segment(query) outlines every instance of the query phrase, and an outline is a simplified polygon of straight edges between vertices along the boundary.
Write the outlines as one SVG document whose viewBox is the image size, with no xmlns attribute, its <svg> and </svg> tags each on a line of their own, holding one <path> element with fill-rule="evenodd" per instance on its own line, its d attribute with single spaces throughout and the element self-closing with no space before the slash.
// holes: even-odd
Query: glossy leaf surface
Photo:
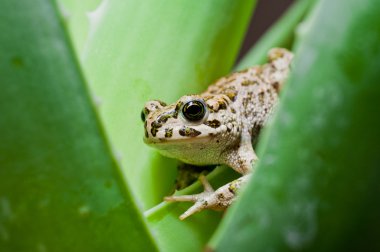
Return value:
<svg viewBox="0 0 380 252">
<path fill-rule="evenodd" d="M 1 26 L 0 43 L 0 116 L 0 251 L 7 251 L 152 251 L 156 250 L 145 224 L 121 178 L 119 171 L 111 155 L 86 90 L 84 82 L 54 4 L 47 0 L 30 1 L 26 0 L 12 1 L 13 0 L 0 1 L 0 22 Z"/>
</svg>

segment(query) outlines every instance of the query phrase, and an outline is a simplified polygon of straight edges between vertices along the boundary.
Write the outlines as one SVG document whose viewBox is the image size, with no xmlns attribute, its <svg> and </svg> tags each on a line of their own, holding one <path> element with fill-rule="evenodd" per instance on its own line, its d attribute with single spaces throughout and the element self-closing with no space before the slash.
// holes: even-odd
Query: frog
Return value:
<svg viewBox="0 0 380 252">
<path fill-rule="evenodd" d="M 164 200 L 170 202 L 194 202 L 192 206 L 179 217 L 181 221 L 196 213 L 206 209 L 225 210 L 235 201 L 240 188 L 246 184 L 254 172 L 258 159 L 253 147 L 259 136 L 261 129 L 266 125 L 277 105 L 280 93 L 288 77 L 294 53 L 284 48 L 271 48 L 268 53 L 267 63 L 250 67 L 218 79 L 203 92 L 199 94 L 184 95 L 171 105 L 159 100 L 152 100 L 145 103 L 141 115 L 144 126 L 144 142 L 155 149 L 164 156 L 177 159 L 184 163 L 197 166 L 218 165 L 226 165 L 242 175 L 238 178 L 215 190 L 204 175 L 200 175 L 199 179 L 205 190 L 201 193 L 190 195 L 174 195 L 165 197 Z"/>
</svg>

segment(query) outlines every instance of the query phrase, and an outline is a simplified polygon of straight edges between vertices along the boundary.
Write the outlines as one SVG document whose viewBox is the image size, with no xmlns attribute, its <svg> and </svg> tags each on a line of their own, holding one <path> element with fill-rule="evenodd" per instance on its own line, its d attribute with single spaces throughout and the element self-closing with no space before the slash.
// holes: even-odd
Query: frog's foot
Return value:
<svg viewBox="0 0 380 252">
<path fill-rule="evenodd" d="M 207 200 L 210 196 L 214 194 L 214 190 L 204 175 L 199 175 L 199 179 L 203 186 L 205 190 L 201 193 L 192 195 L 170 196 L 164 198 L 165 201 L 180 202 L 195 202 L 195 204 L 179 217 L 182 220 L 197 212 L 210 207 Z"/>
<path fill-rule="evenodd" d="M 165 201 L 184 202 L 194 202 L 194 205 L 179 217 L 182 220 L 197 212 L 207 209 L 222 210 L 227 208 L 231 204 L 235 197 L 236 192 L 241 185 L 246 179 L 250 175 L 244 176 L 221 187 L 218 190 L 214 191 L 212 187 L 209 183 L 204 175 L 200 175 L 199 179 L 204 187 L 204 192 L 197 194 L 191 195 L 173 196 L 165 197 Z"/>
</svg>

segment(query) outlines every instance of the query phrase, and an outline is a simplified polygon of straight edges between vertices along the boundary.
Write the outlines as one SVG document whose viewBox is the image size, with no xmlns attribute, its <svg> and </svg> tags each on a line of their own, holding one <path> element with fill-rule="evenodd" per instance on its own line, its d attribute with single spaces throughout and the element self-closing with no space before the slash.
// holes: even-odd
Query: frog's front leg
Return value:
<svg viewBox="0 0 380 252">
<path fill-rule="evenodd" d="M 219 158 L 219 164 L 224 164 L 228 165 L 236 171 L 244 175 L 243 176 L 219 188 L 215 192 L 203 174 L 199 178 L 204 187 L 204 191 L 201 193 L 192 195 L 170 196 L 164 198 L 165 201 L 182 202 L 194 202 L 193 206 L 180 216 L 180 219 L 183 220 L 193 214 L 201 211 L 205 209 L 223 210 L 230 206 L 236 197 L 236 194 L 239 190 L 249 179 L 251 175 L 252 167 L 257 162 L 257 157 L 252 147 L 251 134 L 247 131 L 243 130 L 240 140 L 236 145 L 226 147 L 225 150 L 220 153 Z"/>
<path fill-rule="evenodd" d="M 222 159 L 223 163 L 229 166 L 238 172 L 244 175 L 248 174 L 252 171 L 252 167 L 254 167 L 258 159 L 256 154 L 254 150 L 253 150 L 250 133 L 246 132 L 241 136 L 241 141 L 239 145 L 233 148 L 227 149 L 222 155 Z"/>
<path fill-rule="evenodd" d="M 186 218 L 195 213 L 205 209 L 223 210 L 230 206 L 234 199 L 236 194 L 240 187 L 248 181 L 250 175 L 246 175 L 227 184 L 221 187 L 214 191 L 212 187 L 209 183 L 204 175 L 200 175 L 199 179 L 204 187 L 204 192 L 197 194 L 191 195 L 173 196 L 165 197 L 165 201 L 186 202 L 195 202 L 195 204 L 179 217 L 182 221 Z"/>
<path fill-rule="evenodd" d="M 205 176 L 201 175 L 199 178 L 204 187 L 204 192 L 194 195 L 172 196 L 166 197 L 164 201 L 175 201 L 179 202 L 182 201 L 195 202 L 195 204 L 179 217 L 182 220 L 195 213 L 205 209 L 224 210 L 233 202 L 236 197 L 236 194 L 239 188 L 249 180 L 252 165 L 257 161 L 257 157 L 252 147 L 250 137 L 247 133 L 246 137 L 243 136 L 239 145 L 234 148 L 231 148 L 223 154 L 222 162 L 230 166 L 235 170 L 243 174 L 244 176 L 221 187 L 214 191 L 212 187 L 207 180 Z"/>
</svg>

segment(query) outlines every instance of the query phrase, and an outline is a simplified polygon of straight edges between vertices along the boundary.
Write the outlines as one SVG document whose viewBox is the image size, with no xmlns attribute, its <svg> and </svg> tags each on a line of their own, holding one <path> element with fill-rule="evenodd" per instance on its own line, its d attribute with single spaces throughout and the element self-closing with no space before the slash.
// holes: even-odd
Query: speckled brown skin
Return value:
<svg viewBox="0 0 380 252">
<path fill-rule="evenodd" d="M 217 209 L 223 209 L 230 205 L 234 198 L 236 190 L 230 188 L 239 188 L 249 177 L 252 165 L 256 162 L 257 157 L 251 144 L 256 141 L 260 130 L 265 124 L 272 112 L 278 100 L 278 93 L 287 77 L 293 54 L 285 49 L 275 48 L 268 53 L 269 58 L 268 63 L 261 66 L 255 66 L 219 79 L 204 92 L 199 95 L 189 95 L 181 97 L 177 102 L 168 106 L 160 101 L 153 101 L 147 102 L 144 108 L 145 122 L 145 142 L 153 147 L 157 148 L 163 155 L 181 160 L 186 163 L 197 165 L 226 164 L 245 176 L 222 187 L 214 192 L 204 177 L 200 177 L 205 187 L 205 192 L 197 195 L 165 197 L 169 201 L 194 201 L 195 205 L 179 218 L 183 219 L 194 213 L 206 208 Z M 182 108 L 187 102 L 196 100 L 200 101 L 207 106 L 203 119 L 192 123 L 183 116 Z"/>
</svg>

